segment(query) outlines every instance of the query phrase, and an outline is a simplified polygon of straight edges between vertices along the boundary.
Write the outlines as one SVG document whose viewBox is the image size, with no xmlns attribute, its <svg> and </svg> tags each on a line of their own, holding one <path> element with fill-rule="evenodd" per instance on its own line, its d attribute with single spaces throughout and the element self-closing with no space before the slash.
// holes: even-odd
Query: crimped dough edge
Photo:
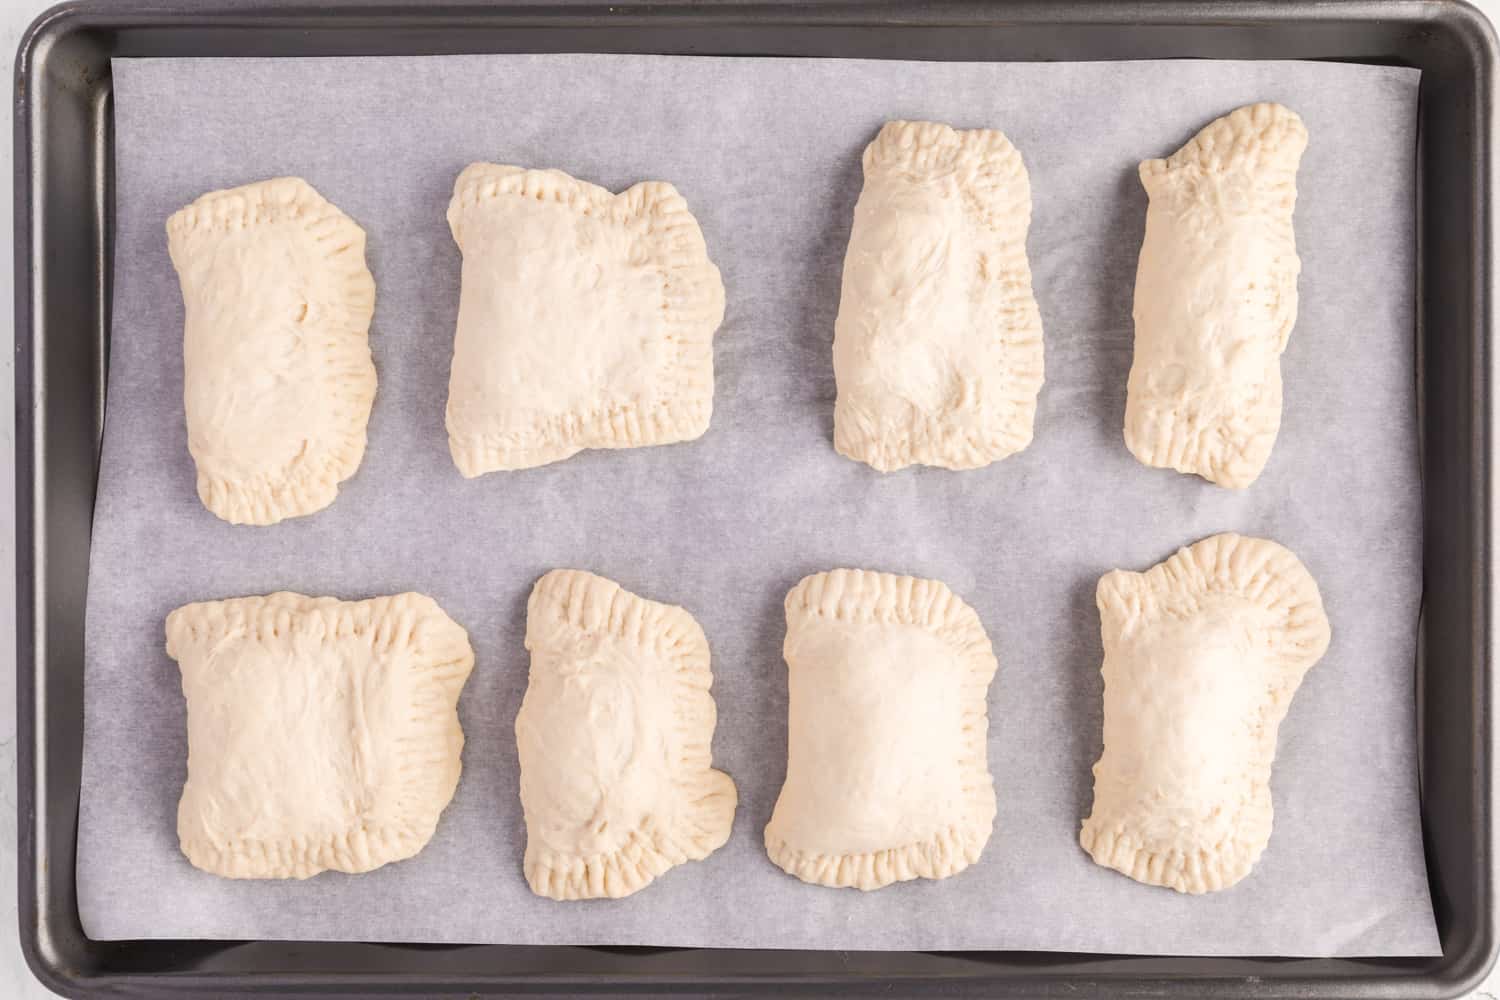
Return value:
<svg viewBox="0 0 1500 1000">
<path fill-rule="evenodd" d="M 298 223 L 301 235 L 320 250 L 339 291 L 336 307 L 318 317 L 319 336 L 308 336 L 306 343 L 321 345 L 322 392 L 344 417 L 334 438 L 320 440 L 288 468 L 247 481 L 215 475 L 198 466 L 197 492 L 204 505 L 219 518 L 235 524 L 270 525 L 289 517 L 312 514 L 333 503 L 340 483 L 357 472 L 367 443 L 367 425 L 377 386 L 377 377 L 367 339 L 375 301 L 375 282 L 365 263 L 365 231 L 301 178 L 283 177 L 205 194 L 169 217 L 166 224 L 170 257 L 181 273 L 181 262 L 202 251 L 204 244 L 245 228 L 287 222 Z"/>
<path fill-rule="evenodd" d="M 712 339 L 723 319 L 726 298 L 719 270 L 710 260 L 700 226 L 681 195 L 671 183 L 656 181 L 639 182 L 617 195 L 555 169 L 539 170 L 477 162 L 460 172 L 447 212 L 450 231 L 462 251 L 465 220 L 501 197 L 528 198 L 560 205 L 581 215 L 606 220 L 638 235 L 663 284 L 662 336 L 677 347 L 670 364 L 662 373 L 664 388 L 657 400 L 575 410 L 553 416 L 520 435 L 455 434 L 449 426 L 450 451 L 461 473 L 469 479 L 492 471 L 523 469 L 562 460 L 586 448 L 628 448 L 674 443 L 699 438 L 708 428 L 712 413 L 714 381 Z"/>
<path fill-rule="evenodd" d="M 1142 465 L 1196 475 L 1223 488 L 1239 490 L 1252 486 L 1268 462 L 1281 426 L 1280 395 L 1275 407 L 1245 407 L 1231 419 L 1197 420 L 1181 419 L 1176 400 L 1134 392 L 1128 394 L 1124 430 L 1125 446 Z"/>
<path fill-rule="evenodd" d="M 883 175 L 900 177 L 917 184 L 955 179 L 963 195 L 966 215 L 999 242 L 982 263 L 982 277 L 1008 285 L 1007 306 L 998 333 L 1005 348 L 1004 376 L 986 383 L 987 399 L 1001 398 L 1010 413 L 1000 426 L 981 429 L 955 425 L 944 416 L 934 416 L 913 410 L 911 432 L 891 442 L 872 421 L 863 418 L 846 396 L 840 396 L 835 407 L 835 448 L 839 453 L 887 473 L 918 463 L 958 470 L 978 468 L 1022 450 L 1031 443 L 1038 394 L 1044 382 L 1044 353 L 1041 315 L 1032 288 L 1032 277 L 1025 246 L 1032 213 L 1029 177 L 1020 153 L 1001 131 L 990 129 L 957 130 L 938 121 L 888 121 L 862 154 L 866 180 Z M 969 410 L 979 407 L 978 396 L 966 398 Z"/>
<path fill-rule="evenodd" d="M 1141 163 L 1139 169 L 1142 179 L 1186 168 L 1194 168 L 1206 172 L 1220 172 L 1239 169 L 1255 172 L 1295 173 L 1309 138 L 1305 125 L 1294 111 L 1278 103 L 1261 102 L 1240 107 L 1208 124 L 1175 153 L 1164 159 L 1150 159 Z"/>
<path fill-rule="evenodd" d="M 1242 172 L 1252 175 L 1255 209 L 1287 227 L 1287 247 L 1259 293 L 1274 305 L 1271 321 L 1276 326 L 1277 354 L 1285 350 L 1298 312 L 1297 278 L 1301 268 L 1290 226 L 1297 196 L 1296 173 L 1309 136 L 1298 114 L 1279 104 L 1263 102 L 1239 108 L 1205 126 L 1197 135 L 1169 158 L 1143 161 L 1138 168 L 1143 185 L 1154 198 L 1164 187 L 1194 175 Z M 1247 409 L 1233 415 L 1233 419 L 1192 422 L 1180 418 L 1176 401 L 1132 392 L 1128 395 L 1124 434 L 1127 447 L 1144 465 L 1197 475 L 1227 489 L 1245 489 L 1257 479 L 1270 457 L 1281 425 L 1281 399 L 1278 391 L 1274 406 Z"/>
<path fill-rule="evenodd" d="M 546 649 L 559 632 L 583 635 L 606 635 L 662 662 L 672 673 L 676 746 L 681 750 L 670 777 L 680 806 L 670 825 L 648 814 L 615 850 L 584 857 L 556 852 L 538 844 L 528 835 L 523 864 L 524 874 L 534 894 L 557 900 L 624 897 L 635 893 L 675 865 L 708 857 L 728 840 L 737 804 L 737 790 L 730 776 L 712 768 L 712 742 L 717 716 L 711 685 L 710 649 L 701 627 L 686 609 L 641 598 L 606 578 L 582 570 L 558 569 L 546 573 L 535 585 L 528 600 L 526 649 Z"/>
<path fill-rule="evenodd" d="M 231 637 L 250 637 L 261 643 L 283 643 L 293 636 L 355 638 L 382 654 L 402 654 L 417 680 L 408 727 L 384 737 L 398 748 L 400 783 L 380 790 L 408 807 L 398 823 L 358 826 L 318 841 L 296 836 L 274 840 L 246 839 L 221 842 L 181 838 L 182 853 L 199 869 L 228 878 L 306 878 L 328 869 L 357 874 L 414 856 L 429 842 L 459 780 L 464 741 L 455 707 L 475 661 L 467 633 L 430 597 L 412 592 L 357 601 L 279 592 L 268 595 L 189 604 L 172 611 L 166 620 L 167 653 L 186 669 L 188 659 Z"/>
<path fill-rule="evenodd" d="M 987 690 L 999 665 L 977 612 L 940 581 L 858 569 L 837 569 L 804 577 L 784 600 L 789 634 L 797 622 L 818 619 L 841 622 L 913 625 L 927 630 L 952 647 L 966 669 L 961 694 L 963 701 L 964 756 L 958 763 L 963 772 L 967 801 L 966 814 L 922 840 L 872 852 L 837 854 L 803 850 L 774 835 L 768 823 L 763 839 L 771 861 L 803 882 L 836 888 L 849 887 L 870 891 L 902 880 L 947 878 L 976 863 L 990 838 L 996 813 L 996 798 L 987 758 Z"/>
<path fill-rule="evenodd" d="M 1259 733 L 1268 760 L 1274 758 L 1276 725 L 1306 673 L 1325 654 L 1332 632 L 1315 580 L 1291 550 L 1269 540 L 1224 533 L 1200 540 L 1141 574 L 1117 569 L 1104 575 L 1098 585 L 1097 600 L 1106 641 L 1112 641 L 1130 618 L 1185 617 L 1193 613 L 1207 596 L 1228 595 L 1242 597 L 1261 607 L 1271 618 L 1285 623 L 1285 629 L 1269 629 L 1269 635 L 1282 640 L 1275 653 L 1282 668 L 1262 712 Z M 1264 809 L 1241 806 L 1234 835 L 1211 851 L 1152 850 L 1126 821 L 1107 829 L 1090 814 L 1080 829 L 1080 844 L 1097 863 L 1139 881 L 1189 894 L 1199 894 L 1228 888 L 1248 875 L 1269 840 L 1272 817 L 1268 788 Z"/>
</svg>

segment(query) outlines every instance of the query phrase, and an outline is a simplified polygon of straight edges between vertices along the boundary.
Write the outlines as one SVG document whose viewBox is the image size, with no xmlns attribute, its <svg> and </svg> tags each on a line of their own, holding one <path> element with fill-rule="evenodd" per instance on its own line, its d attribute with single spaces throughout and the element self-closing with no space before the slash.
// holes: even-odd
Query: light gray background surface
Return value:
<svg viewBox="0 0 1500 1000">
<path fill-rule="evenodd" d="M 79 878 L 82 923 L 93 937 L 202 936 L 883 949 L 991 948 L 1223 954 L 1427 953 L 1435 948 L 1416 818 L 1412 676 L 1420 564 L 1412 342 L 1415 73 L 1387 68 L 1289 63 L 982 64 L 581 56 L 367 60 L 117 61 L 115 69 L 117 231 L 109 410 L 92 549 Z M 162 652 L 162 619 L 181 603 L 283 589 L 353 598 L 412 589 L 431 595 L 470 632 L 478 662 L 459 706 L 468 741 L 464 778 L 430 845 L 415 859 L 356 877 L 331 873 L 305 883 L 224 881 L 193 869 L 176 849 L 175 820 L 187 753 L 178 668 Z M 695 210 L 727 288 L 728 312 L 716 339 L 715 422 L 699 442 L 584 455 L 540 469 L 463 481 L 449 458 L 443 424 L 460 261 L 443 217 L 455 175 L 472 159 L 558 167 L 617 191 L 640 179 L 670 178 Z M 1075 842 L 1101 732 L 1096 579 L 1113 566 L 1143 569 L 1197 538 L 1225 529 L 1274 537 L 1299 554 L 1319 581 L 1336 635 L 1283 728 L 1276 835 L 1253 876 L 1232 892 L 1196 899 L 1145 888 L 1092 864 Z M 885 119 L 902 117 L 1004 127 L 1031 170 L 1035 216 L 1028 247 L 1044 321 L 1048 372 L 1030 449 L 980 471 L 915 469 L 884 476 L 831 450 L 832 328 L 863 148 Z M 804 886 L 768 863 L 760 836 L 785 771 L 784 596 L 801 575 L 843 564 L 941 578 L 976 607 L 1002 664 L 991 695 L 990 759 L 1001 805 L 989 849 L 964 877 L 861 894 Z M 181 301 L 161 227 L 168 214 L 206 190 L 297 172 L 365 227 L 379 295 L 370 339 L 381 378 L 364 464 L 329 510 L 267 529 L 225 525 L 198 502 L 181 409 Z M 527 679 L 523 603 L 535 578 L 556 565 L 585 567 L 695 613 L 713 648 L 719 719 L 715 762 L 737 780 L 742 803 L 729 845 L 627 900 L 564 906 L 533 896 L 520 875 L 522 826 L 512 723 Z M 1215 116 L 1261 98 L 1297 107 L 1315 138 L 1298 174 L 1302 309 L 1287 357 L 1286 426 L 1265 475 L 1243 493 L 1139 464 L 1120 444 L 1131 336 L 1130 303 L 1146 203 L 1135 169 L 1141 156 L 1172 151 Z"/>
<path fill-rule="evenodd" d="M 0 816 L 0 903 L 9 915 L 12 928 L 15 924 L 15 718 L 13 708 L 14 646 L 4 642 L 0 649 L 0 696 L 13 710 L 0 713 Z M 0 350 L 0 482 L 0 631 L 12 633 L 14 618 L 14 532 L 13 487 L 12 352 Z M 45 0 L 19 0 L 0 4 L 0 70 L 9 80 L 16 44 L 30 19 L 49 5 Z M 27 972 L 14 935 L 0 943 L 0 993 L 28 1000 L 50 996 Z M 0 241 L 0 300 L 10 301 L 14 289 L 10 240 Z M 8 177 L 12 162 L 12 134 L 8 129 L 0 139 L 0 164 Z M 0 197 L 0 227 L 8 230 L 12 215 L 11 199 Z M 1493 17 L 1500 0 L 1475 0 L 1476 6 Z M 1495 976 L 1477 991 L 1475 996 L 1493 996 Z"/>
</svg>

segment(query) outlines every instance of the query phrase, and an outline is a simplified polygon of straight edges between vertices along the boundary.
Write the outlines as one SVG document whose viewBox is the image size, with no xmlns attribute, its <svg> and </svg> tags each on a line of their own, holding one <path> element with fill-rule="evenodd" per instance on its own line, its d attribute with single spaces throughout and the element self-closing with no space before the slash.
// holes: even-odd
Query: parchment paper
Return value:
<svg viewBox="0 0 1500 1000">
<path fill-rule="evenodd" d="M 86 750 L 77 877 L 83 926 L 93 938 L 208 937 L 868 949 L 1067 949 L 1132 953 L 1355 955 L 1436 953 L 1417 815 L 1413 666 L 1421 568 L 1413 361 L 1415 72 L 1348 65 L 1207 62 L 1010 65 L 580 56 L 115 62 L 117 239 L 111 371 L 88 612 Z M 478 662 L 459 707 L 468 740 L 463 780 L 430 845 L 416 858 L 356 877 L 330 873 L 302 883 L 231 882 L 193 870 L 177 850 L 174 810 L 185 774 L 185 711 L 176 667 L 163 651 L 163 616 L 183 602 L 281 590 L 355 598 L 412 589 L 430 594 L 470 631 Z M 546 468 L 463 481 L 448 456 L 443 419 L 461 262 L 443 219 L 455 174 L 478 159 L 560 168 L 615 190 L 653 177 L 674 181 L 696 212 L 727 288 L 712 428 L 699 442 L 624 452 L 590 452 Z M 1181 546 L 1223 529 L 1270 536 L 1294 549 L 1320 583 L 1335 636 L 1283 725 L 1274 781 L 1276 832 L 1253 875 L 1232 891 L 1198 899 L 1143 886 L 1092 864 L 1075 842 L 1101 741 L 1101 651 L 1094 584 L 1111 567 L 1145 569 Z M 901 116 L 1003 128 L 1026 157 L 1036 201 L 1029 248 L 1045 329 L 1047 377 L 1030 449 L 981 471 L 876 473 L 833 452 L 831 338 L 862 150 L 884 120 Z M 990 696 L 990 756 L 1000 811 L 983 861 L 957 878 L 862 893 L 807 887 L 768 863 L 761 835 L 785 771 L 784 596 L 801 575 L 842 565 L 937 576 L 977 607 L 1002 664 Z M 365 227 L 379 296 L 370 338 L 380 376 L 366 460 L 330 510 L 272 528 L 230 527 L 197 501 L 181 406 L 181 298 L 165 247 L 164 218 L 202 192 L 284 174 L 300 174 Z M 512 723 L 527 679 L 523 602 L 536 577 L 556 566 L 585 567 L 694 612 L 711 640 L 719 716 L 715 762 L 736 779 L 742 800 L 730 844 L 625 901 L 563 905 L 533 897 L 520 874 L 523 834 Z M 1214 117 L 1253 100 L 1280 100 L 1301 112 L 1313 137 L 1299 175 L 1300 316 L 1286 356 L 1285 423 L 1265 475 L 1244 493 L 1136 463 L 1121 442 L 1133 278 L 1146 207 L 1136 162 L 1171 152 Z"/>
</svg>

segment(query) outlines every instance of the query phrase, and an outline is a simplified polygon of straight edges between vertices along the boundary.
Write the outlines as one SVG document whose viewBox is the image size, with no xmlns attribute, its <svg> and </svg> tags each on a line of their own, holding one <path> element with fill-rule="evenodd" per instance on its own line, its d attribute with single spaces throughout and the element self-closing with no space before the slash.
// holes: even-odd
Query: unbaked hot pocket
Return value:
<svg viewBox="0 0 1500 1000">
<path fill-rule="evenodd" d="M 558 462 L 586 448 L 627 448 L 687 441 L 701 436 L 708 427 L 713 403 L 713 336 L 723 318 L 724 292 L 718 269 L 710 261 L 700 227 L 676 188 L 664 182 L 642 182 L 617 195 L 559 172 L 476 162 L 459 174 L 446 216 L 463 255 L 462 284 L 446 415 L 450 449 L 459 471 L 467 477 Z"/>
<path fill-rule="evenodd" d="M 536 582 L 527 605 L 526 646 L 531 654 L 529 682 L 515 725 L 521 771 L 520 791 L 527 832 L 523 868 L 533 892 L 558 900 L 623 897 L 638 891 L 676 865 L 705 858 L 727 841 L 737 803 L 736 787 L 728 775 L 712 768 L 712 741 L 717 718 L 707 640 L 694 618 L 685 609 L 640 598 L 605 578 L 579 570 L 553 570 Z"/>
<path fill-rule="evenodd" d="M 1097 591 L 1104 650 L 1104 752 L 1094 768 L 1094 804 L 1079 838 L 1094 861 L 1145 883 L 1194 894 L 1225 889 L 1247 876 L 1269 841 L 1273 816 L 1270 781 L 1279 727 L 1304 676 L 1326 651 L 1331 633 L 1316 583 L 1293 553 L 1272 541 L 1224 533 L 1202 540 L 1143 573 L 1115 570 L 1101 578 Z"/>
<path fill-rule="evenodd" d="M 185 307 L 184 350 L 184 399 L 189 448 L 197 467 L 197 493 L 208 510 L 231 523 L 265 525 L 318 511 L 333 502 L 341 482 L 354 474 L 362 459 L 377 380 L 368 342 L 376 288 L 365 263 L 365 231 L 300 178 L 281 178 L 204 195 L 167 220 L 168 248 L 180 280 Z"/>
<path fill-rule="evenodd" d="M 1282 412 L 1281 354 L 1285 351 L 1297 315 L 1299 262 L 1293 227 L 1297 169 L 1309 137 L 1298 115 L 1283 106 L 1264 103 L 1241 108 L 1213 122 L 1171 157 L 1143 162 L 1139 174 L 1150 198 L 1133 299 L 1135 338 L 1124 425 L 1126 446 L 1143 464 L 1195 474 L 1227 488 L 1244 488 L 1256 479 L 1268 461 L 1280 427 Z"/>
<path fill-rule="evenodd" d="M 805 577 L 785 598 L 787 629 L 784 652 L 788 668 L 788 756 L 786 778 L 763 838 L 771 860 L 789 873 L 811 884 L 872 890 L 901 880 L 949 878 L 977 861 L 991 834 L 997 802 L 987 760 L 987 691 L 998 665 L 978 615 L 941 582 L 879 572 L 840 569 Z"/>
<path fill-rule="evenodd" d="M 845 261 L 833 349 L 837 391 L 834 442 L 839 453 L 887 472 L 918 463 L 954 469 L 974 469 L 1023 449 L 1032 441 L 1034 416 L 1044 370 L 1041 317 L 1033 294 L 1025 244 L 1031 217 L 1030 181 L 1020 154 L 999 130 L 958 131 L 937 122 L 887 122 L 863 154 L 864 185 L 858 200 Z"/>
</svg>

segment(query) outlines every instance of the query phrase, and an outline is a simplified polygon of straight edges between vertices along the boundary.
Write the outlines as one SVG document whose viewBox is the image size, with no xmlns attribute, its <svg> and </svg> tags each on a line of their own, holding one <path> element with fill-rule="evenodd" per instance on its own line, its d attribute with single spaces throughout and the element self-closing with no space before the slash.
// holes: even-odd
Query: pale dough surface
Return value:
<svg viewBox="0 0 1500 1000">
<path fill-rule="evenodd" d="M 1240 108 L 1208 125 L 1172 157 L 1142 162 L 1139 173 L 1150 199 L 1136 279 L 1133 313 L 1135 325 L 1134 358 L 1129 377 L 1124 433 L 1128 448 L 1144 464 L 1196 474 L 1227 488 L 1243 488 L 1255 481 L 1268 460 L 1282 421 L 1281 359 L 1297 317 L 1299 264 L 1293 227 L 1297 171 L 1309 133 L 1296 113 L 1278 104 L 1262 103 Z"/>
<path fill-rule="evenodd" d="M 414 855 L 426 845 L 459 780 L 464 739 L 455 703 L 475 662 L 466 632 L 428 597 L 412 593 L 354 602 L 279 593 L 185 605 L 166 618 L 167 653 L 178 662 L 189 716 L 187 777 L 177 811 L 181 850 L 196 867 L 229 878 L 305 878 L 329 869 L 358 874 Z"/>
<path fill-rule="evenodd" d="M 561 461 L 585 448 L 623 448 L 679 442 L 700 437 L 708 427 L 713 405 L 713 335 L 724 317 L 724 291 L 718 270 L 709 259 L 700 227 L 675 187 L 665 182 L 640 182 L 618 195 L 560 172 L 475 162 L 459 174 L 447 214 L 452 235 L 463 253 L 462 281 L 446 418 L 451 454 L 464 477 Z"/>
<path fill-rule="evenodd" d="M 1286 548 L 1267 540 L 1220 533 L 1188 547 L 1144 573 L 1115 570 L 1102 577 L 1096 590 L 1104 648 L 1104 752 L 1095 767 L 1094 804 L 1079 839 L 1095 861 L 1145 883 L 1196 894 L 1228 888 L 1247 876 L 1269 841 L 1273 818 L 1270 780 L 1279 727 L 1306 672 L 1323 656 L 1332 637 L 1317 585 L 1300 561 Z"/>
<path fill-rule="evenodd" d="M 376 288 L 365 262 L 365 231 L 300 178 L 285 177 L 203 195 L 167 220 L 168 249 L 180 281 L 185 310 L 183 395 L 190 451 L 197 465 L 197 491 L 206 508 L 231 523 L 264 525 L 322 510 L 336 499 L 339 483 L 353 475 L 362 461 L 377 379 L 367 340 Z"/>
<path fill-rule="evenodd" d="M 1019 152 L 999 130 L 957 131 L 939 122 L 887 122 L 863 153 L 864 185 L 857 203 L 845 261 L 833 349 L 837 388 L 834 443 L 840 453 L 886 472 L 917 463 L 956 469 L 977 468 L 1025 448 L 1032 439 L 1034 415 L 1044 369 L 1041 316 L 1033 294 L 1025 243 L 1031 217 L 1030 180 Z"/>
<path fill-rule="evenodd" d="M 841 569 L 808 576 L 790 591 L 785 600 L 789 703 L 787 775 L 764 838 L 769 856 L 781 868 L 810 884 L 871 890 L 912 878 L 942 879 L 955 874 L 977 861 L 990 836 L 997 805 L 987 761 L 987 690 L 998 664 L 977 614 L 941 582 L 869 571 Z"/>
<path fill-rule="evenodd" d="M 716 721 L 709 648 L 702 629 L 685 609 L 642 599 L 605 578 L 579 570 L 552 570 L 537 582 L 528 601 L 525 644 L 531 655 L 529 682 L 515 725 L 521 770 L 520 789 L 526 829 L 524 875 L 535 894 L 561 900 L 629 896 L 675 865 L 707 857 L 728 840 L 737 803 L 736 787 L 728 775 L 712 768 L 712 742 Z"/>
</svg>

